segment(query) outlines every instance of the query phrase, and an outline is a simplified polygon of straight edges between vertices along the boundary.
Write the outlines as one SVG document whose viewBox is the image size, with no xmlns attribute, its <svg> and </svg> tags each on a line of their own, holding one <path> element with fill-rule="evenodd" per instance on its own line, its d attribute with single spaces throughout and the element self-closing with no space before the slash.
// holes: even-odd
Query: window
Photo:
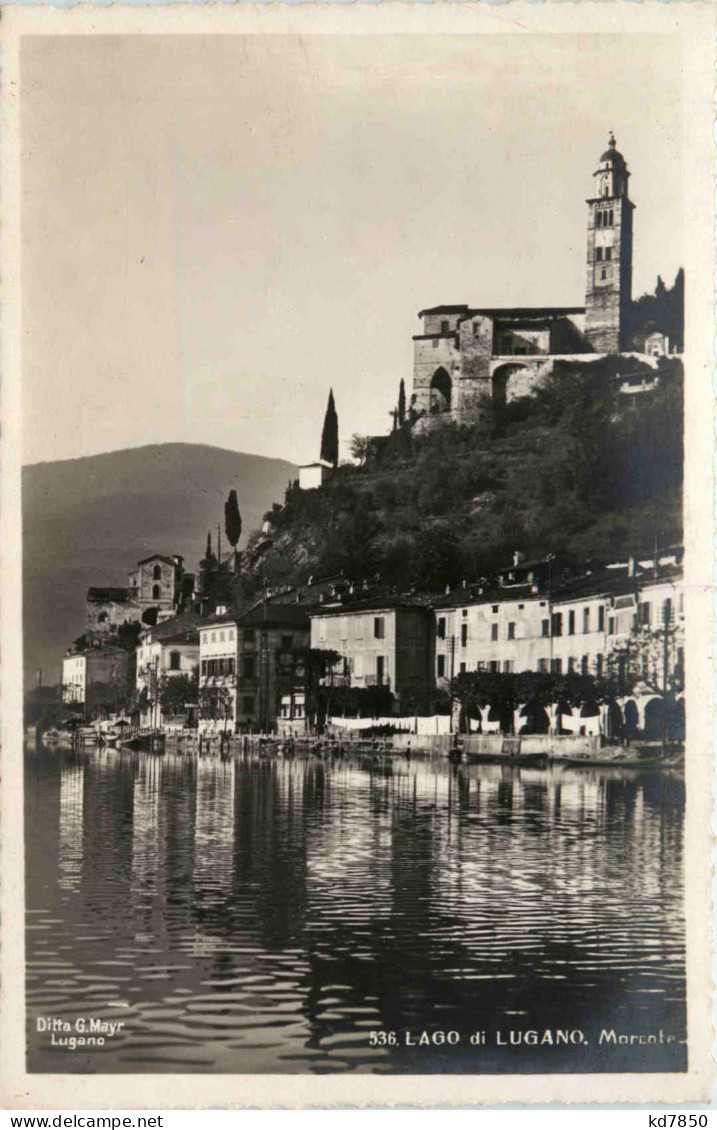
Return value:
<svg viewBox="0 0 717 1130">
<path fill-rule="evenodd" d="M 226 674 L 233 676 L 235 673 L 235 659 L 232 657 L 226 659 L 225 663 L 226 665 Z"/>
<path fill-rule="evenodd" d="M 607 270 L 604 266 L 601 270 L 601 274 L 600 276 L 603 281 L 607 278 Z"/>
<path fill-rule="evenodd" d="M 497 614 L 499 610 L 499 606 L 495 605 L 497 606 L 492 606 L 492 612 L 493 614 Z"/>
<path fill-rule="evenodd" d="M 227 640 L 232 642 L 235 638 L 235 634 L 233 629 L 232 629 L 227 632 Z"/>
<path fill-rule="evenodd" d="M 206 678 L 207 672 L 207 660 L 201 660 L 201 676 Z"/>
<path fill-rule="evenodd" d="M 465 673 L 466 671 L 466 663 L 461 661 L 459 671 L 460 669 L 460 673 Z"/>
<path fill-rule="evenodd" d="M 152 575 L 154 580 L 161 580 L 161 568 L 159 565 L 155 565 L 153 569 L 153 573 Z"/>
<path fill-rule="evenodd" d="M 152 590 L 152 599 L 160 599 L 161 593 L 161 589 L 159 584 L 154 584 Z"/>
<path fill-rule="evenodd" d="M 446 617 L 440 617 L 437 622 L 437 636 L 441 639 L 445 639 L 446 633 Z"/>
<path fill-rule="evenodd" d="M 515 640 L 515 622 L 508 622 L 507 629 L 507 636 L 508 640 Z"/>
<path fill-rule="evenodd" d="M 524 604 L 519 604 L 518 607 L 519 610 L 524 610 Z"/>
<path fill-rule="evenodd" d="M 589 607 L 583 608 L 583 634 L 589 634 L 590 630 L 590 611 Z"/>
<path fill-rule="evenodd" d="M 596 262 L 601 262 L 603 255 L 603 249 L 599 245 L 596 249 Z"/>
<path fill-rule="evenodd" d="M 600 653 L 596 658 L 596 674 L 598 678 L 602 677 L 603 671 L 603 657 Z"/>
<path fill-rule="evenodd" d="M 495 623 L 491 625 L 491 641 L 498 641 L 498 625 L 499 624 Z"/>
<path fill-rule="evenodd" d="M 552 618 L 552 636 L 557 637 L 562 636 L 563 624 L 563 620 L 562 613 L 553 613 Z"/>
<path fill-rule="evenodd" d="M 574 657 L 569 657 L 567 661 L 567 669 L 568 673 L 574 673 L 576 668 L 576 662 Z"/>
<path fill-rule="evenodd" d="M 603 217 L 603 212 L 597 212 L 596 217 L 596 227 L 598 228 L 602 227 Z"/>
<path fill-rule="evenodd" d="M 605 252 L 605 260 L 610 261 L 612 257 L 612 248 L 610 247 L 606 247 Z"/>
<path fill-rule="evenodd" d="M 468 633 L 468 624 L 461 624 L 461 646 L 464 647 L 467 645 Z"/>
<path fill-rule="evenodd" d="M 605 610 L 604 606 L 598 606 L 598 631 L 603 632 L 605 629 Z"/>
<path fill-rule="evenodd" d="M 441 320 L 441 334 L 445 334 L 449 332 L 449 321 L 445 320 Z"/>
<path fill-rule="evenodd" d="M 480 329 L 480 325 L 478 322 L 474 322 L 473 325 L 473 333 L 475 337 L 477 337 L 479 333 Z"/>
<path fill-rule="evenodd" d="M 512 673 L 514 664 L 512 660 L 504 660 L 503 665 L 503 673 Z"/>
<path fill-rule="evenodd" d="M 284 650 L 292 648 L 293 638 L 291 635 L 281 635 L 280 646 Z"/>
<path fill-rule="evenodd" d="M 608 635 L 615 635 L 616 625 L 616 617 L 612 616 L 608 618 Z"/>
<path fill-rule="evenodd" d="M 463 609 L 461 615 L 462 613 L 462 617 L 467 617 L 468 611 L 467 609 Z"/>
<path fill-rule="evenodd" d="M 541 636 L 544 638 L 549 637 L 550 631 L 549 632 L 550 624 L 549 619 L 542 619 L 541 622 Z"/>
<path fill-rule="evenodd" d="M 497 660 L 490 660 L 488 668 L 490 673 L 499 673 L 499 664 Z"/>
<path fill-rule="evenodd" d="M 180 670 L 180 665 L 181 657 L 180 652 L 176 651 L 172 651 L 170 654 L 170 670 Z"/>
<path fill-rule="evenodd" d="M 585 654 L 581 659 L 581 674 L 586 677 L 589 673 L 589 657 Z"/>
<path fill-rule="evenodd" d="M 539 658 L 537 668 L 539 673 L 548 673 L 548 658 Z"/>
<path fill-rule="evenodd" d="M 575 634 L 575 611 L 570 609 L 568 616 L 568 634 L 572 636 Z"/>
<path fill-rule="evenodd" d="M 225 640 L 225 633 L 226 632 L 222 631 L 219 634 L 219 638 L 220 642 L 224 642 Z"/>
<path fill-rule="evenodd" d="M 255 707 L 255 700 L 254 696 L 243 696 L 242 703 L 242 713 L 250 715 L 254 713 Z"/>
<path fill-rule="evenodd" d="M 480 672 L 484 672 L 485 670 L 485 661 L 478 661 L 476 665 L 476 671 Z"/>
<path fill-rule="evenodd" d="M 551 660 L 550 668 L 552 673 L 557 674 L 562 674 L 562 658 L 555 658 Z"/>
<path fill-rule="evenodd" d="M 439 339 L 435 338 L 432 341 L 432 346 L 434 349 L 438 348 L 439 343 Z"/>
<path fill-rule="evenodd" d="M 255 657 L 252 655 L 242 657 L 242 674 L 244 678 L 251 679 L 255 678 Z"/>
<path fill-rule="evenodd" d="M 374 638 L 379 639 L 383 639 L 385 636 L 385 623 L 383 617 L 376 617 L 374 620 Z"/>
<path fill-rule="evenodd" d="M 663 606 L 663 617 L 662 615 L 663 624 L 669 624 L 672 619 L 672 602 L 669 598 L 664 601 Z"/>
<path fill-rule="evenodd" d="M 437 677 L 442 679 L 445 675 L 445 655 L 437 655 Z"/>
<path fill-rule="evenodd" d="M 613 210 L 609 210 L 608 217 L 608 222 L 609 226 L 613 227 L 614 217 L 614 212 Z"/>
</svg>

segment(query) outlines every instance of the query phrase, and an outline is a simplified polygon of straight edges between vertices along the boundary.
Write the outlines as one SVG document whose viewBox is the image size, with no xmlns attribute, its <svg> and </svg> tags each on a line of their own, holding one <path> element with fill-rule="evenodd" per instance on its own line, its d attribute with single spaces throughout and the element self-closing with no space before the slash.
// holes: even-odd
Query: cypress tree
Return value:
<svg viewBox="0 0 717 1130">
<path fill-rule="evenodd" d="M 338 421 L 332 388 L 329 397 L 322 430 L 320 458 L 335 467 L 338 463 L 339 451 L 339 442 Z"/>
<path fill-rule="evenodd" d="M 400 381 L 398 404 L 398 421 L 400 427 L 405 423 L 406 415 L 406 397 L 404 380 L 402 377 Z"/>
<path fill-rule="evenodd" d="M 233 488 L 230 492 L 225 504 L 225 530 L 227 538 L 233 549 L 235 550 L 241 534 L 242 526 L 242 522 L 238 504 L 237 493 Z"/>
</svg>

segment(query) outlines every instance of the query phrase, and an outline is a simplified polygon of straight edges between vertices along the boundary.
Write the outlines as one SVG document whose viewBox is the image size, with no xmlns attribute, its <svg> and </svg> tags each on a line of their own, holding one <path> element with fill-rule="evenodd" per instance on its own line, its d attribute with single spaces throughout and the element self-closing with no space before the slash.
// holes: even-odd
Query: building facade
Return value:
<svg viewBox="0 0 717 1130">
<path fill-rule="evenodd" d="M 185 574 L 182 557 L 176 554 L 169 556 L 154 554 L 138 562 L 136 568 L 128 574 L 128 598 L 141 609 L 140 619 L 145 623 L 155 622 L 175 615 L 185 594 Z"/>
<path fill-rule="evenodd" d="M 301 606 L 263 603 L 237 616 L 222 611 L 204 622 L 199 629 L 200 693 L 199 730 L 205 733 L 230 732 L 269 732 L 276 729 L 283 696 L 302 689 L 305 675 L 305 652 L 310 642 L 310 628 L 306 609 Z"/>
<path fill-rule="evenodd" d="M 197 629 L 178 623 L 168 621 L 159 625 L 146 628 L 142 633 L 136 655 L 136 688 L 140 705 L 140 723 L 142 727 L 159 728 L 165 724 L 165 714 L 162 703 L 162 690 L 167 680 L 181 676 L 192 676 L 196 673 L 199 662 L 199 635 Z M 182 712 L 191 720 L 192 707 L 196 707 L 196 702 L 184 702 Z"/>
<path fill-rule="evenodd" d="M 594 175 L 593 195 L 588 199 L 586 292 L 584 306 L 520 308 L 485 308 L 463 305 L 443 305 L 421 310 L 422 332 L 414 337 L 414 356 L 412 410 L 419 432 L 449 420 L 464 423 L 475 417 L 485 399 L 508 402 L 531 394 L 553 370 L 557 361 L 583 364 L 611 354 L 626 353 L 654 368 L 671 347 L 664 335 L 646 333 L 632 325 L 632 258 L 634 205 L 628 197 L 629 169 L 611 134 L 608 148 L 602 155 Z"/>
<path fill-rule="evenodd" d="M 597 679 L 610 678 L 634 688 L 621 699 L 621 708 L 633 717 L 633 729 L 648 729 L 649 715 L 665 697 L 680 694 L 684 677 L 684 598 L 682 582 L 681 550 L 655 560 L 633 561 L 560 578 L 553 584 L 543 568 L 540 579 L 527 584 L 525 573 L 517 569 L 513 582 L 504 573 L 502 585 L 474 595 L 453 594 L 435 604 L 435 676 L 437 685 L 447 689 L 453 676 L 476 671 L 507 674 L 530 672 L 589 675 Z"/>
<path fill-rule="evenodd" d="M 373 603 L 367 606 L 329 607 L 311 612 L 311 649 L 335 651 L 341 657 L 331 677 L 348 687 L 385 687 L 396 696 L 398 707 L 411 694 L 429 692 L 433 685 L 431 654 L 431 616 L 426 608 L 395 603 Z"/>
<path fill-rule="evenodd" d="M 122 688 L 126 689 L 130 660 L 129 654 L 125 649 L 109 646 L 99 646 L 68 654 L 63 660 L 62 683 L 62 698 L 64 703 L 84 706 L 99 705 L 103 697 L 109 699 L 113 693 L 118 695 Z M 107 694 L 103 695 L 102 688 L 106 688 Z"/>
</svg>

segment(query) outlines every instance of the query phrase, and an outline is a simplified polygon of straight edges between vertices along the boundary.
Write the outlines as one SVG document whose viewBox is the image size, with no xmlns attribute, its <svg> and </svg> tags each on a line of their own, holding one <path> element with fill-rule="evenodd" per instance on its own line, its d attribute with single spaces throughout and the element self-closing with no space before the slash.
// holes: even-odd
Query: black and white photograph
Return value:
<svg viewBox="0 0 717 1130">
<path fill-rule="evenodd" d="M 616 1076 L 673 1079 L 677 1100 L 703 1094 L 707 1027 L 690 976 L 709 911 L 691 941 L 688 848 L 707 844 L 702 807 L 710 770 L 709 667 L 690 625 L 709 622 L 709 509 L 689 489 L 687 405 L 712 413 L 710 357 L 702 367 L 689 337 L 706 311 L 696 299 L 694 236 L 694 104 L 688 81 L 690 34 L 667 12 L 650 33 L 545 27 L 406 34 L 385 30 L 323 34 L 317 21 L 280 31 L 267 12 L 251 32 L 127 30 L 98 18 L 89 30 L 18 37 L 22 597 L 22 802 L 24 861 L 24 1031 L 16 1029 L 27 1079 L 115 1076 L 169 1076 L 251 1076 L 416 1078 L 590 1076 L 593 1102 Z"/>
</svg>

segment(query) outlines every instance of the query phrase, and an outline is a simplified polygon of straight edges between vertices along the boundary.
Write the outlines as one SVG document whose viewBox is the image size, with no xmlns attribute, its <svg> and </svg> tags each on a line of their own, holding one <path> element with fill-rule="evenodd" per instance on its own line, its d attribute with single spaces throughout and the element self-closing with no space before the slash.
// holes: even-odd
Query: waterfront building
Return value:
<svg viewBox="0 0 717 1130">
<path fill-rule="evenodd" d="M 200 693 L 199 728 L 202 733 L 268 731 L 275 729 L 283 696 L 303 687 L 306 649 L 309 645 L 310 630 L 306 607 L 296 604 L 278 604 L 263 601 L 239 615 L 220 609 L 199 627 Z"/>
<path fill-rule="evenodd" d="M 340 658 L 329 678 L 336 685 L 351 687 L 386 687 L 396 698 L 397 709 L 402 709 L 402 701 L 430 691 L 433 686 L 431 635 L 431 615 L 427 608 L 398 601 L 378 601 L 335 606 L 324 606 L 311 612 L 311 649 L 336 651 Z"/>
<path fill-rule="evenodd" d="M 76 652 L 71 651 L 63 659 L 62 682 L 62 700 L 68 704 L 90 706 L 95 698 L 102 699 L 102 688 L 118 687 L 125 682 L 128 676 L 130 655 L 122 648 L 110 646 L 98 646 L 91 648 L 86 648 Z"/>
<path fill-rule="evenodd" d="M 199 636 L 193 618 L 185 619 L 175 619 L 145 628 L 142 632 L 136 654 L 136 687 L 140 704 L 140 724 L 144 727 L 159 728 L 169 723 L 162 709 L 161 694 L 165 681 L 174 677 L 195 675 L 199 661 Z M 181 713 L 186 723 L 196 711 L 196 702 L 186 702 Z"/>
<path fill-rule="evenodd" d="M 657 735 L 666 695 L 680 695 L 684 674 L 684 609 L 682 583 L 682 550 L 664 553 L 657 559 L 636 560 L 604 566 L 585 566 L 582 573 L 567 568 L 557 580 L 549 574 L 553 562 L 523 563 L 498 575 L 497 583 L 450 594 L 434 603 L 435 675 L 437 687 L 447 689 L 453 676 L 476 671 L 507 674 L 527 672 L 586 675 L 598 679 L 612 677 L 620 684 L 629 676 L 635 692 L 620 699 L 620 707 L 631 728 Z"/>
</svg>

